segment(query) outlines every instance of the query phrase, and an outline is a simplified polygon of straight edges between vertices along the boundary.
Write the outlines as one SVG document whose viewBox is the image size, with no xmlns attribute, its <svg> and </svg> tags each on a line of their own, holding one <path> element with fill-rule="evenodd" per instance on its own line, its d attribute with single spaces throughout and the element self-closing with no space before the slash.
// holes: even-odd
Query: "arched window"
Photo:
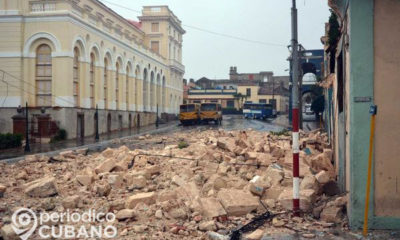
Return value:
<svg viewBox="0 0 400 240">
<path fill-rule="evenodd" d="M 137 90 L 138 82 L 140 71 L 139 67 L 136 67 L 135 74 L 134 87 L 133 91 L 134 97 L 135 110 L 138 111 L 138 101 L 137 97 L 138 95 Z"/>
<path fill-rule="evenodd" d="M 36 62 L 36 106 L 52 106 L 52 64 L 51 49 L 48 45 L 44 44 L 37 47 Z"/>
<path fill-rule="evenodd" d="M 162 105 L 161 103 L 162 107 L 162 112 L 165 112 L 165 107 L 166 103 L 165 98 L 166 97 L 165 93 L 166 89 L 165 82 L 165 77 L 164 75 L 162 82 Z"/>
<path fill-rule="evenodd" d="M 126 84 L 125 88 L 126 102 L 126 109 L 129 110 L 130 101 L 129 100 L 129 92 L 130 88 L 129 79 L 129 67 L 127 67 L 126 70 Z"/>
<path fill-rule="evenodd" d="M 104 96 L 104 103 L 105 109 L 108 109 L 108 92 L 107 88 L 108 82 L 108 61 L 106 58 L 104 61 L 104 94 L 103 92 Z"/>
<path fill-rule="evenodd" d="M 152 70 L 150 77 L 150 110 L 153 110 L 155 97 L 155 90 L 154 77 L 154 73 Z"/>
<path fill-rule="evenodd" d="M 116 65 L 116 69 L 115 84 L 115 94 L 116 108 L 118 111 L 119 107 L 119 64 L 117 61 Z"/>
<path fill-rule="evenodd" d="M 158 75 L 157 73 L 156 89 L 156 105 L 159 107 L 161 107 L 161 81 L 159 73 Z"/>
<path fill-rule="evenodd" d="M 73 93 L 74 103 L 75 107 L 79 107 L 79 100 L 80 102 L 79 95 L 79 90 L 80 92 L 79 85 L 80 75 L 79 70 L 80 72 L 79 65 L 79 52 L 78 48 L 75 48 L 74 50 L 73 69 Z"/>
<path fill-rule="evenodd" d="M 147 69 L 144 69 L 143 76 L 143 81 L 142 79 L 143 87 L 143 110 L 145 111 L 147 110 L 148 96 L 147 89 L 148 85 L 147 76 Z"/>
<path fill-rule="evenodd" d="M 90 102 L 91 108 L 95 108 L 95 56 L 92 52 L 91 54 L 90 71 Z"/>
</svg>

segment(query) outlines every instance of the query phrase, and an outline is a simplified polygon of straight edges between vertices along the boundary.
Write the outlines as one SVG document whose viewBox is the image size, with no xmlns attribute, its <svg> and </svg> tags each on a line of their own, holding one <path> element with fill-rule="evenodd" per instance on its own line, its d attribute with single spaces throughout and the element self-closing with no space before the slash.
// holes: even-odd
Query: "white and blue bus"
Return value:
<svg viewBox="0 0 400 240">
<path fill-rule="evenodd" d="M 264 119 L 273 117 L 273 108 L 272 104 L 258 103 L 245 103 L 243 107 L 243 112 L 244 118 L 249 119 Z"/>
</svg>

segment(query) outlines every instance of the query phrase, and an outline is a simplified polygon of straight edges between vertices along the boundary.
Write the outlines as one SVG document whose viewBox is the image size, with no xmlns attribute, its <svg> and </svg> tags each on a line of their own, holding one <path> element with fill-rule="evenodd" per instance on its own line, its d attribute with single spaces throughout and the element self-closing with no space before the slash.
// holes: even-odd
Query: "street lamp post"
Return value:
<svg viewBox="0 0 400 240">
<path fill-rule="evenodd" d="M 158 103 L 156 106 L 156 124 L 155 122 L 157 129 L 159 125 L 158 109 Z"/>
<path fill-rule="evenodd" d="M 99 120 L 98 110 L 98 106 L 96 103 L 96 111 L 95 115 L 96 121 L 95 125 L 96 123 L 95 127 L 96 129 L 95 136 L 95 141 L 98 142 L 99 140 L 99 128 L 98 124 Z"/>
<path fill-rule="evenodd" d="M 28 116 L 28 104 L 26 101 L 25 117 L 26 115 L 25 124 L 25 128 L 26 140 L 25 147 L 24 151 L 26 152 L 30 152 L 31 150 L 30 151 L 29 136 L 29 131 L 28 126 L 29 128 L 28 119 L 29 121 Z"/>
</svg>

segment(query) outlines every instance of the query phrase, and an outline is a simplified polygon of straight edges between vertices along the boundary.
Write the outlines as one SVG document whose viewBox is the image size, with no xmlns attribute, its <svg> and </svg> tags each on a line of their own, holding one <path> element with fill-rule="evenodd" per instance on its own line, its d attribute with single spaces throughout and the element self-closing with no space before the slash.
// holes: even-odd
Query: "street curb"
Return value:
<svg viewBox="0 0 400 240">
<path fill-rule="evenodd" d="M 33 155 L 42 155 L 50 157 L 53 156 L 57 155 L 62 152 L 67 151 L 72 151 L 85 148 L 88 148 L 89 151 L 100 151 L 100 150 L 105 148 L 110 145 L 116 140 L 123 140 L 132 139 L 139 136 L 147 134 L 152 134 L 160 132 L 167 129 L 172 126 L 176 126 L 174 124 L 170 124 L 166 126 L 161 128 L 160 128 L 149 130 L 138 134 L 134 134 L 129 136 L 107 140 L 101 142 L 84 145 L 76 147 L 66 148 L 54 151 L 38 153 L 30 154 L 25 155 L 20 157 L 5 159 L 0 160 L 0 163 L 3 162 L 10 164 L 16 163 L 20 161 L 25 159 L 26 156 Z"/>
</svg>

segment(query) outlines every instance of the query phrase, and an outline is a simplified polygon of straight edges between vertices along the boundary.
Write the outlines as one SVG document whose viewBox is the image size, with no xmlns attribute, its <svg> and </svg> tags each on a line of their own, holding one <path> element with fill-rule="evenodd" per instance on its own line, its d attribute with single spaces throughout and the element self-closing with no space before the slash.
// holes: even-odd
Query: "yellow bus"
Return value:
<svg viewBox="0 0 400 240">
<path fill-rule="evenodd" d="M 200 107 L 200 120 L 203 122 L 207 122 L 214 121 L 215 124 L 219 124 L 219 126 L 222 122 L 222 112 L 221 105 L 217 103 L 202 103 Z"/>
<path fill-rule="evenodd" d="M 180 105 L 180 110 L 179 119 L 182 124 L 198 123 L 200 119 L 200 115 L 199 111 L 200 109 L 200 105 L 198 104 L 184 104 Z"/>
</svg>

